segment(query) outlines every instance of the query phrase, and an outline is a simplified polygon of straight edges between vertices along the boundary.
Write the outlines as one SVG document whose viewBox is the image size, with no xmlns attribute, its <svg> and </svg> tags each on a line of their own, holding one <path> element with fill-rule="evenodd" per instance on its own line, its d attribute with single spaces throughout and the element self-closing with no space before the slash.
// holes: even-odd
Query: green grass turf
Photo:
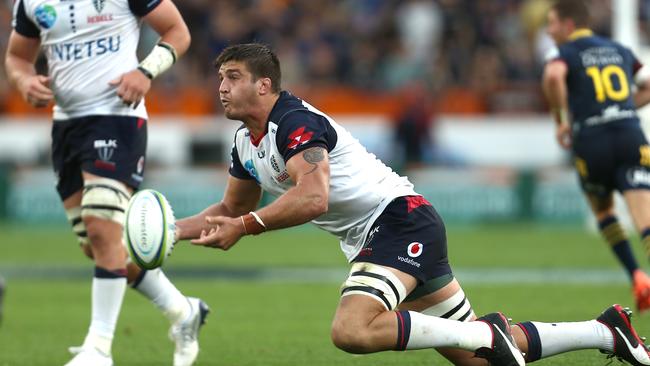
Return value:
<svg viewBox="0 0 650 366">
<path fill-rule="evenodd" d="M 336 350 L 329 340 L 329 327 L 338 298 L 338 283 L 267 283 L 184 278 L 175 282 L 185 293 L 202 297 L 211 305 L 213 311 L 201 337 L 202 350 L 197 365 L 441 365 L 448 364 L 432 351 L 427 350 L 403 353 L 391 352 L 365 356 L 352 356 Z M 8 290 L 5 307 L 6 317 L 0 331 L 0 365 L 63 365 L 69 358 L 66 348 L 81 343 L 89 322 L 90 278 L 64 280 L 30 279 L 8 277 Z M 597 237 L 576 229 L 513 224 L 509 225 L 448 228 L 452 265 L 465 268 L 526 268 L 618 268 L 605 246 Z M 483 285 L 469 284 L 464 287 L 476 311 L 482 314 L 500 309 L 515 320 L 567 321 L 593 318 L 608 305 L 615 302 L 631 304 L 628 286 L 617 284 L 587 285 Z M 194 266 L 223 268 L 258 267 L 339 267 L 347 265 L 335 239 L 310 230 L 299 229 L 247 238 L 228 252 L 180 245 L 166 265 L 181 268 Z M 162 365 L 171 363 L 172 344 L 166 339 L 167 323 L 151 304 L 133 291 L 128 291 L 119 321 L 114 347 L 115 365 Z M 37 267 L 88 268 L 90 273 L 91 264 L 83 258 L 67 229 L 25 227 L 6 225 L 2 227 L 3 239 L 0 243 L 0 268 L 32 268 Z M 539 362 L 539 365 L 597 365 L 607 363 L 597 351 L 582 351 Z M 633 318 L 640 333 L 650 335 L 650 314 Z"/>
</svg>

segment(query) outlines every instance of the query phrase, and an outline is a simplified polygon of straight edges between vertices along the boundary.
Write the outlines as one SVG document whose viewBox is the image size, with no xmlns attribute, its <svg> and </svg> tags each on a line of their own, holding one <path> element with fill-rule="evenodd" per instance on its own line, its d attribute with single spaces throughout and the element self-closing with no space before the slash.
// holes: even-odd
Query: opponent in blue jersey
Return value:
<svg viewBox="0 0 650 366">
<path fill-rule="evenodd" d="M 572 148 L 576 167 L 582 187 L 598 222 L 600 230 L 631 279 L 637 306 L 640 311 L 650 309 L 650 279 L 640 268 L 634 257 L 627 237 L 617 219 L 613 202 L 613 192 L 617 190 L 622 193 L 648 254 L 650 254 L 650 148 L 641 128 L 636 108 L 649 103 L 650 82 L 643 75 L 641 64 L 630 50 L 616 42 L 596 35 L 588 28 L 589 14 L 587 5 L 581 0 L 557 1 L 548 12 L 548 32 L 558 46 L 549 53 L 543 77 L 543 87 L 557 125 L 557 138 L 560 145 L 567 149 Z M 636 82 L 639 91 L 633 93 L 633 86 Z"/>
<path fill-rule="evenodd" d="M 259 43 L 230 46 L 221 53 L 216 62 L 220 81 L 219 94 L 227 118 L 244 123 L 235 135 L 229 176 L 223 199 L 196 215 L 177 221 L 177 239 L 192 239 L 193 244 L 229 250 L 242 237 L 310 222 L 339 239 L 342 250 L 350 263 L 350 273 L 341 287 L 340 301 L 334 317 L 331 339 L 338 348 L 351 353 L 367 353 L 391 350 L 434 348 L 456 365 L 473 366 L 523 366 L 527 360 L 532 361 L 572 350 L 595 348 L 620 357 L 635 365 L 650 365 L 650 357 L 629 321 L 629 314 L 617 305 L 609 308 L 596 319 L 581 322 L 559 323 L 524 322 L 512 327 L 500 312 L 477 318 L 458 280 L 454 277 L 447 255 L 447 243 L 444 223 L 431 204 L 415 191 L 408 178 L 399 176 L 369 152 L 344 128 L 327 115 L 304 101 L 282 90 L 279 60 L 271 50 Z M 278 197 L 271 204 L 258 209 L 262 190 Z"/>
</svg>

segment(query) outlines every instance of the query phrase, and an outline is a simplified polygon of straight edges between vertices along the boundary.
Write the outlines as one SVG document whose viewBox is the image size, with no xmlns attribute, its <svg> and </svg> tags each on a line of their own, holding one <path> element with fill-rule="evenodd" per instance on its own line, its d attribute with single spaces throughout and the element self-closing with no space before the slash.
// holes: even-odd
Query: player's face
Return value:
<svg viewBox="0 0 650 366">
<path fill-rule="evenodd" d="M 555 10 L 550 10 L 547 16 L 547 32 L 555 42 L 557 44 L 561 44 L 566 42 L 570 33 L 568 27 L 567 21 L 564 21 L 560 18 Z"/>
<path fill-rule="evenodd" d="M 253 76 L 247 69 L 245 63 L 234 61 L 223 63 L 218 72 L 218 76 L 220 81 L 219 92 L 220 100 L 224 108 L 225 114 L 227 118 L 235 120 L 243 120 L 250 115 L 250 107 L 256 104 L 256 98 L 258 98 L 257 87 L 257 83 L 253 80 Z"/>
</svg>

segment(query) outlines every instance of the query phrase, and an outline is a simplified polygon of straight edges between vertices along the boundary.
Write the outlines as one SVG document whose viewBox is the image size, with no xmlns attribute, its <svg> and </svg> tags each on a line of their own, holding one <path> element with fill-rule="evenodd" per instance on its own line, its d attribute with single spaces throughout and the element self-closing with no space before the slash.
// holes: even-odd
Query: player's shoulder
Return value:
<svg viewBox="0 0 650 366">
<path fill-rule="evenodd" d="M 284 90 L 280 95 L 280 96 L 269 117 L 269 121 L 277 125 L 279 131 L 294 128 L 296 124 L 321 125 L 325 122 L 326 118 L 316 110 L 307 104 L 301 99 Z"/>
</svg>

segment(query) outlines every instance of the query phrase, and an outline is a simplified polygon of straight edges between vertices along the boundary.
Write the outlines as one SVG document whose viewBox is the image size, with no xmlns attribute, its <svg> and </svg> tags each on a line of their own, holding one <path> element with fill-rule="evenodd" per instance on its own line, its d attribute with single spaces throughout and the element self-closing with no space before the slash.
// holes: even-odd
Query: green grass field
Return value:
<svg viewBox="0 0 650 366">
<path fill-rule="evenodd" d="M 212 313 L 201 335 L 201 353 L 196 365 L 448 365 L 435 351 L 388 352 L 365 356 L 353 356 L 337 350 L 329 341 L 329 327 L 338 298 L 338 288 L 345 275 L 346 262 L 333 238 L 314 230 L 302 228 L 288 231 L 269 233 L 244 240 L 228 252 L 179 245 L 164 267 L 182 292 L 203 298 L 211 305 Z M 515 320 L 565 321 L 591 319 L 613 302 L 632 305 L 629 288 L 607 248 L 598 237 L 571 228 L 512 224 L 491 226 L 453 227 L 448 228 L 450 258 L 477 314 L 500 310 Z M 38 228 L 34 226 L 0 225 L 3 235 L 0 245 L 0 272 L 8 281 L 4 321 L 0 329 L 0 365 L 63 365 L 69 358 L 67 347 L 81 343 L 89 322 L 90 280 L 93 265 L 81 255 L 68 228 Z M 168 323 L 151 304 L 134 291 L 128 291 L 119 321 L 113 350 L 115 365 L 171 365 L 172 344 L 166 338 Z M 604 356 L 595 351 L 582 351 L 542 361 L 538 365 L 586 365 L 607 364 Z M 566 270 L 614 273 L 613 279 L 598 281 L 567 279 L 566 283 L 544 280 L 544 274 L 561 273 Z M 635 316 L 634 321 L 640 333 L 650 335 L 650 315 Z M 510 278 L 481 281 L 475 277 L 495 271 L 507 274 L 515 270 Z M 331 275 L 325 278 L 316 278 L 306 269 L 315 268 Z M 519 276 L 532 269 L 537 274 L 533 281 Z M 292 270 L 306 270 L 299 278 L 291 277 Z"/>
</svg>

